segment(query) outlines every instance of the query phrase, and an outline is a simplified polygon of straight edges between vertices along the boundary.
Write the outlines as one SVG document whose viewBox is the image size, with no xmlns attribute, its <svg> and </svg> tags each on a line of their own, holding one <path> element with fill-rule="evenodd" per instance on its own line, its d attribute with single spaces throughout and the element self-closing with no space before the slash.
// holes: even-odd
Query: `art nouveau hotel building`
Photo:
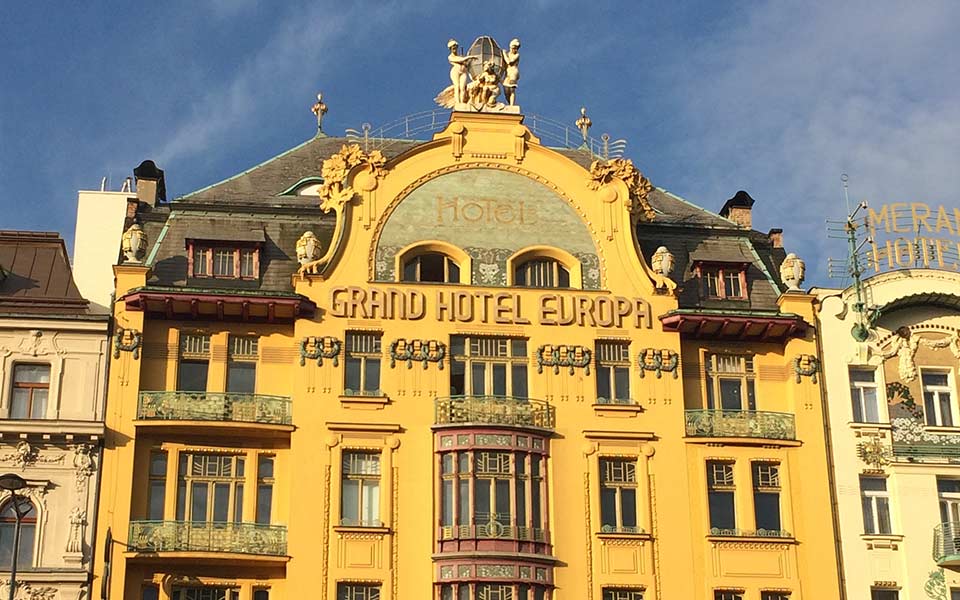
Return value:
<svg viewBox="0 0 960 600">
<path fill-rule="evenodd" d="M 437 126 L 414 140 L 389 132 L 357 140 L 319 135 L 247 171 L 167 203 L 157 199 L 157 174 L 138 176 L 137 228 L 124 235 L 128 259 L 117 265 L 114 316 L 126 348 L 111 368 L 95 587 L 100 598 L 150 600 L 408 599 L 463 600 L 793 600 L 833 598 L 839 589 L 820 383 L 815 374 L 814 296 L 786 290 L 778 271 L 784 256 L 779 229 L 762 234 L 751 227 L 752 198 L 739 192 L 716 215 L 650 184 L 630 162 L 546 142 L 522 114 L 452 112 L 435 115 Z"/>
</svg>

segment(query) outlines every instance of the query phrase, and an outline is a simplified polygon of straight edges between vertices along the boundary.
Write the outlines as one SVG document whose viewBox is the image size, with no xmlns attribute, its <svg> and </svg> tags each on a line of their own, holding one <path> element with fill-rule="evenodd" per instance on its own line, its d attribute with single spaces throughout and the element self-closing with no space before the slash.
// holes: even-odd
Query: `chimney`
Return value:
<svg viewBox="0 0 960 600">
<path fill-rule="evenodd" d="M 755 201 L 746 191 L 740 190 L 733 197 L 726 201 L 719 213 L 720 216 L 727 218 L 736 223 L 740 226 L 747 229 L 752 229 L 752 223 L 751 210 Z"/>
<path fill-rule="evenodd" d="M 145 160 L 133 171 L 136 182 L 136 189 L 137 199 L 153 207 L 159 202 L 165 202 L 165 189 L 164 174 L 163 170 L 158 168 L 152 160 Z"/>
<path fill-rule="evenodd" d="M 773 248 L 783 248 L 783 230 L 780 228 L 772 228 L 768 233 L 768 238 Z"/>
</svg>

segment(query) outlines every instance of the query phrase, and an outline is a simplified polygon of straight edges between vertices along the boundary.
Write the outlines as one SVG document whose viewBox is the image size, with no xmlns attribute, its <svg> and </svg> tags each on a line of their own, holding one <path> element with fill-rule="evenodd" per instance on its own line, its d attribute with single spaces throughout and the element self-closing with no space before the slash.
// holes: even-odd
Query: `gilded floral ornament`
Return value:
<svg viewBox="0 0 960 600">
<path fill-rule="evenodd" d="M 630 159 L 616 158 L 603 161 L 597 160 L 592 163 L 590 169 L 590 179 L 588 183 L 589 189 L 598 190 L 618 179 L 625 184 L 629 192 L 628 210 L 632 216 L 648 221 L 654 219 L 655 213 L 648 200 L 648 195 L 653 189 L 652 183 L 635 167 Z"/>
<path fill-rule="evenodd" d="M 866 441 L 859 443 L 857 447 L 857 455 L 864 463 L 875 469 L 881 469 L 890 463 L 893 456 L 892 451 L 881 439 L 875 437 Z"/>
</svg>

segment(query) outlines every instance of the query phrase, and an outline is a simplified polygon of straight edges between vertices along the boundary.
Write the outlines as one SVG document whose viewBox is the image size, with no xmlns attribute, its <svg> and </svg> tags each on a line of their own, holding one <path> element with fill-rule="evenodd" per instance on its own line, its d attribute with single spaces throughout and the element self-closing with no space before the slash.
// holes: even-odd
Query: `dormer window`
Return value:
<svg viewBox="0 0 960 600">
<path fill-rule="evenodd" d="M 712 299 L 733 299 L 742 300 L 747 299 L 746 276 L 746 265 L 741 263 L 716 263 L 698 262 L 694 264 L 694 268 L 701 282 L 702 293 L 705 298 Z"/>
<path fill-rule="evenodd" d="M 254 280 L 259 278 L 260 272 L 260 258 L 261 244 L 257 242 L 209 242 L 188 240 L 188 268 L 191 277 Z"/>
</svg>

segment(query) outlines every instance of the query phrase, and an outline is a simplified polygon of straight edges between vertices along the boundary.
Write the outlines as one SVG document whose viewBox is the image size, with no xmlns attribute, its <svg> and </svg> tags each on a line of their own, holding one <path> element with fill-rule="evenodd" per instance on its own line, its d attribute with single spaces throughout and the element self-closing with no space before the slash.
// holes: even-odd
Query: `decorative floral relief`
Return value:
<svg viewBox="0 0 960 600">
<path fill-rule="evenodd" d="M 54 600 L 57 596 L 57 589 L 49 586 L 34 586 L 33 584 L 25 582 L 18 582 L 16 586 L 15 600 Z M 4 592 L 5 597 L 9 592 L 10 580 L 5 580 L 2 587 L 6 588 Z"/>
<path fill-rule="evenodd" d="M 114 335 L 114 346 L 113 359 L 119 359 L 121 351 L 126 352 L 132 352 L 134 360 L 139 359 L 142 339 L 141 333 L 135 329 L 126 329 L 119 326 Z"/>
<path fill-rule="evenodd" d="M 927 431 L 922 421 L 917 419 L 906 417 L 891 418 L 892 434 L 893 442 L 914 443 L 924 443 L 946 445 L 960 445 L 960 435 L 947 435 L 932 433 Z"/>
<path fill-rule="evenodd" d="M 542 373 L 544 366 L 553 368 L 554 374 L 558 374 L 561 367 L 567 367 L 572 376 L 576 368 L 583 368 L 586 375 L 590 375 L 590 365 L 592 358 L 592 351 L 582 346 L 572 345 L 545 345 L 537 348 L 536 357 L 538 373 Z"/>
<path fill-rule="evenodd" d="M 796 377 L 796 383 L 800 383 L 803 377 L 810 377 L 813 384 L 817 384 L 817 375 L 820 370 L 820 364 L 819 359 L 815 356 L 807 354 L 800 354 L 793 359 L 793 367 Z"/>
<path fill-rule="evenodd" d="M 467 247 L 463 250 L 471 257 L 473 265 L 472 281 L 476 284 L 490 286 L 507 286 L 506 260 L 516 251 L 510 249 L 496 248 Z"/>
<path fill-rule="evenodd" d="M 315 360 L 318 366 L 322 366 L 324 358 L 331 359 L 334 367 L 338 366 L 342 343 L 337 338 L 329 336 L 321 337 L 315 337 L 309 336 L 301 339 L 299 346 L 300 366 L 305 366 L 306 359 Z"/>
<path fill-rule="evenodd" d="M 644 348 L 638 356 L 638 364 L 640 367 L 640 378 L 645 377 L 645 371 L 655 371 L 657 378 L 661 378 L 663 371 L 672 373 L 675 380 L 678 377 L 677 368 L 679 364 L 679 353 L 667 349 Z"/>
<path fill-rule="evenodd" d="M 446 345 L 442 342 L 435 340 L 408 340 L 402 338 L 392 341 L 389 348 L 390 364 L 391 368 L 395 367 L 397 361 L 405 361 L 410 369 L 414 361 L 421 362 L 425 370 L 428 362 L 436 362 L 441 371 L 443 367 L 443 361 L 446 355 Z"/>
<path fill-rule="evenodd" d="M 600 277 L 599 258 L 596 254 L 588 253 L 577 253 L 573 255 L 580 261 L 582 270 L 582 287 L 585 289 L 600 289 Z"/>
<path fill-rule="evenodd" d="M 375 260 L 375 276 L 377 281 L 393 281 L 395 277 L 394 267 L 395 263 L 395 258 L 400 249 L 400 246 L 390 245 L 379 245 L 376 251 Z"/>
<path fill-rule="evenodd" d="M 58 464 L 62 463 L 64 459 L 64 455 L 54 456 L 41 456 L 38 449 L 33 447 L 27 441 L 20 441 L 13 452 L 0 455 L 0 463 L 4 463 L 11 464 L 18 467 L 22 470 L 29 466 L 36 464 Z"/>
<path fill-rule="evenodd" d="M 889 464 L 892 458 L 892 450 L 880 439 L 875 437 L 857 445 L 857 455 L 864 463 L 876 469 L 880 469 Z"/>
</svg>

